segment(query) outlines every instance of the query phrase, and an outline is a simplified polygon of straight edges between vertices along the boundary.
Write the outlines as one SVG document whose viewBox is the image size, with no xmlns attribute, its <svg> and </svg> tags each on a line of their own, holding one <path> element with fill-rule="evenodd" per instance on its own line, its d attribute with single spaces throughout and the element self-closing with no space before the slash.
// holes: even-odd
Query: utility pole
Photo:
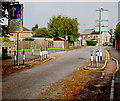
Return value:
<svg viewBox="0 0 120 101">
<path fill-rule="evenodd" d="M 102 16 L 101 18 L 103 8 L 102 6 L 99 10 L 99 46 L 102 45 L 102 39 L 101 26 L 101 20 Z"/>
</svg>

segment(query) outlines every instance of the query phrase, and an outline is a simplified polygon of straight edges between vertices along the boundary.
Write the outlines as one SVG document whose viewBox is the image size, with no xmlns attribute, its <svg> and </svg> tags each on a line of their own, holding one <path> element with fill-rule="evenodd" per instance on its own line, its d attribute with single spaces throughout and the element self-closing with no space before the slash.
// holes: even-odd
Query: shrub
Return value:
<svg viewBox="0 0 120 101">
<path fill-rule="evenodd" d="M 86 43 L 87 41 L 87 45 L 95 45 L 99 42 L 98 41 L 92 40 L 87 40 Z"/>
<path fill-rule="evenodd" d="M 23 39 L 23 41 L 34 41 L 34 39 L 32 38 L 27 38 Z"/>
<path fill-rule="evenodd" d="M 0 42 L 14 42 L 10 40 L 11 39 L 5 38 L 0 38 Z"/>
</svg>

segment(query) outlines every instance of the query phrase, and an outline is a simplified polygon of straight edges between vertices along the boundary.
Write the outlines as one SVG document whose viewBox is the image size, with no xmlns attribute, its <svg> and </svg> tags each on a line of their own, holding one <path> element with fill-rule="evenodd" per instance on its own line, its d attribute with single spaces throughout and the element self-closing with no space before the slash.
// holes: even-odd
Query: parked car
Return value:
<svg viewBox="0 0 120 101">
<path fill-rule="evenodd" d="M 112 43 L 108 43 L 107 46 L 112 46 L 114 44 Z"/>
</svg>

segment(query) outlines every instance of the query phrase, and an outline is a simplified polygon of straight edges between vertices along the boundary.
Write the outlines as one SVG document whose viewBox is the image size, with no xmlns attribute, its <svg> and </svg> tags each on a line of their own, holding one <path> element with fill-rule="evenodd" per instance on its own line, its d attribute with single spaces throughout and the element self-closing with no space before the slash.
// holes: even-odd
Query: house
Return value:
<svg viewBox="0 0 120 101">
<path fill-rule="evenodd" d="M 21 41 L 25 38 L 31 38 L 32 36 L 32 31 L 25 27 L 23 27 L 23 33 L 19 33 L 19 40 Z M 10 39 L 14 41 L 17 40 L 17 33 L 10 33 L 13 34 L 9 36 L 9 40 Z"/>
<path fill-rule="evenodd" d="M 81 33 L 82 40 L 85 40 L 83 41 L 88 40 L 95 40 L 99 42 L 97 43 L 104 44 L 106 42 L 110 42 L 111 35 L 110 32 L 105 31 L 107 32 L 102 32 L 101 35 L 98 31 L 97 33 L 94 29 L 86 29 L 82 32 L 84 33 Z"/>
</svg>

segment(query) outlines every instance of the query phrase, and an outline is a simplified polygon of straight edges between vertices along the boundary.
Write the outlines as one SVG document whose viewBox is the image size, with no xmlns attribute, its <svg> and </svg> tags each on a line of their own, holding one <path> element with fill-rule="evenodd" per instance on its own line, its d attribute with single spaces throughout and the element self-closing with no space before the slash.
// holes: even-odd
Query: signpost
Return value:
<svg viewBox="0 0 120 101">
<path fill-rule="evenodd" d="M 8 28 L 9 33 L 22 33 L 23 31 L 23 5 L 21 4 L 16 4 L 14 5 L 10 5 L 9 10 L 9 20 L 8 22 L 9 26 L 9 30 Z"/>
<path fill-rule="evenodd" d="M 11 33 L 17 33 L 17 65 L 19 65 L 19 61 L 18 58 L 19 54 L 18 49 L 19 35 L 19 33 L 22 33 L 23 31 L 23 4 L 12 4 L 14 5 L 10 5 L 9 8 L 9 14 L 8 18 L 9 16 L 8 23 L 8 32 Z"/>
</svg>

